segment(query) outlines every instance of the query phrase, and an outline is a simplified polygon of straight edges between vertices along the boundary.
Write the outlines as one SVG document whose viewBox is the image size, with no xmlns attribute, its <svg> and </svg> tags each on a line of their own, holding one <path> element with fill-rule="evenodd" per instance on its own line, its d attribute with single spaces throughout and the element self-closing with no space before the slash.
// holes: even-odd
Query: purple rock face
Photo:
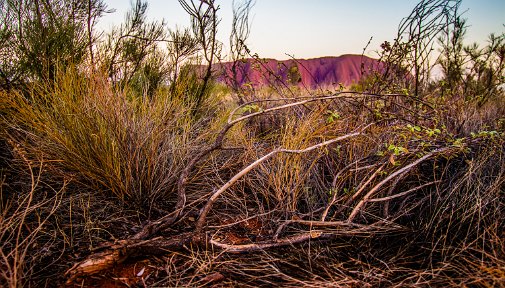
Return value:
<svg viewBox="0 0 505 288">
<path fill-rule="evenodd" d="M 257 87 L 280 84 L 294 85 L 301 86 L 313 89 L 319 87 L 337 87 L 341 84 L 345 86 L 348 86 L 357 81 L 363 76 L 362 69 L 365 75 L 369 70 L 379 67 L 379 61 L 365 56 L 357 55 L 345 55 L 337 57 L 326 57 L 310 59 L 295 59 L 280 61 L 273 59 L 247 59 L 237 62 L 234 68 L 233 62 L 226 62 L 215 65 L 214 70 L 217 76 L 218 81 L 231 85 L 251 85 Z"/>
</svg>

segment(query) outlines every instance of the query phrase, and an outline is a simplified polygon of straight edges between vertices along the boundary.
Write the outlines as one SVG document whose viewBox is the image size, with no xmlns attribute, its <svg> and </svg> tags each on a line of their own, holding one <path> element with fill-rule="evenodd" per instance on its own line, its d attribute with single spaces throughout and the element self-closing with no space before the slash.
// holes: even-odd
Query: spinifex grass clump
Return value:
<svg viewBox="0 0 505 288">
<path fill-rule="evenodd" d="M 159 200 L 167 200 L 173 191 L 175 183 L 186 157 L 197 148 L 207 116 L 213 110 L 209 108 L 205 114 L 199 115 L 199 120 L 195 120 L 188 105 L 180 98 L 172 98 L 170 94 L 162 91 L 155 97 L 150 98 L 135 94 L 127 90 L 117 91 L 105 80 L 101 78 L 88 79 L 69 73 L 60 78 L 56 83 L 37 86 L 27 93 L 5 93 L 1 96 L 5 106 L 4 117 L 7 139 L 14 145 L 20 145 L 26 151 L 27 156 L 34 159 L 38 157 L 46 160 L 47 166 L 55 177 L 71 178 L 86 186 L 116 197 L 128 205 L 133 205 L 138 208 L 148 208 Z"/>
</svg>

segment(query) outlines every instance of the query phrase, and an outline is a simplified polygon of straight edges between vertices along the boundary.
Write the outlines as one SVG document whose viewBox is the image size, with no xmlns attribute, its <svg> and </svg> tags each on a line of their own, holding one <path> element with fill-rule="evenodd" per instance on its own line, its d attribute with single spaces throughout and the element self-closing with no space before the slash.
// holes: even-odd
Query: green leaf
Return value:
<svg viewBox="0 0 505 288">
<path fill-rule="evenodd" d="M 330 124 L 335 122 L 335 121 L 340 119 L 341 117 L 339 113 L 335 111 L 332 111 L 328 110 L 327 113 L 329 115 L 326 120 L 327 123 Z"/>
</svg>

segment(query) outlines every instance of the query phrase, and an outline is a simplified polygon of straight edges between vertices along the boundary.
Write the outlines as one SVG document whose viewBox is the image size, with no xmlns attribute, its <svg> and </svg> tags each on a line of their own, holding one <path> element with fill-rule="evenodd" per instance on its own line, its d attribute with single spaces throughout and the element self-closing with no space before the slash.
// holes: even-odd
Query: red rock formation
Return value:
<svg viewBox="0 0 505 288">
<path fill-rule="evenodd" d="M 234 68 L 232 61 L 215 65 L 214 67 L 218 80 L 232 86 L 236 84 L 241 85 L 251 85 L 258 87 L 269 85 L 287 84 L 288 85 L 297 85 L 312 89 L 318 87 L 337 87 L 341 84 L 345 86 L 348 86 L 357 81 L 362 77 L 362 66 L 364 72 L 370 71 L 370 67 L 378 67 L 378 61 L 369 57 L 358 55 L 345 55 L 338 57 L 325 57 L 310 59 L 294 59 L 282 61 L 278 61 L 273 59 L 247 59 L 237 62 Z M 236 81 L 232 81 L 235 77 Z"/>
</svg>

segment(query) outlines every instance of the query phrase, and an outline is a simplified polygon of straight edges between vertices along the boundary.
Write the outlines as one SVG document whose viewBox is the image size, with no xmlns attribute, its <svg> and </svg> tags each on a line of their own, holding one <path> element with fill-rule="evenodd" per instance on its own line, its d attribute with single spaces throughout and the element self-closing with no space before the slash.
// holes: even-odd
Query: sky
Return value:
<svg viewBox="0 0 505 288">
<path fill-rule="evenodd" d="M 364 55 L 375 57 L 382 42 L 391 41 L 395 38 L 400 21 L 409 14 L 419 1 L 407 0 L 256 0 L 251 12 L 251 33 L 246 43 L 252 52 L 257 54 L 262 58 L 274 58 L 280 60 L 291 58 L 315 58 L 325 56 L 337 56 L 345 54 L 361 54 L 371 37 L 372 39 Z M 490 33 L 500 34 L 505 32 L 505 0 L 463 0 L 460 9 L 467 21 L 468 28 L 465 42 L 469 44 L 475 42 L 484 45 Z M 165 20 L 168 28 L 189 27 L 189 17 L 181 7 L 178 0 L 148 0 L 148 16 L 150 20 Z M 108 7 L 117 11 L 107 15 L 99 22 L 99 28 L 107 30 L 123 21 L 125 13 L 131 5 L 131 0 L 104 0 Z M 232 0 L 215 0 L 220 9 L 217 16 L 221 19 L 218 29 L 218 39 L 226 45 L 231 30 L 232 8 Z"/>
</svg>

